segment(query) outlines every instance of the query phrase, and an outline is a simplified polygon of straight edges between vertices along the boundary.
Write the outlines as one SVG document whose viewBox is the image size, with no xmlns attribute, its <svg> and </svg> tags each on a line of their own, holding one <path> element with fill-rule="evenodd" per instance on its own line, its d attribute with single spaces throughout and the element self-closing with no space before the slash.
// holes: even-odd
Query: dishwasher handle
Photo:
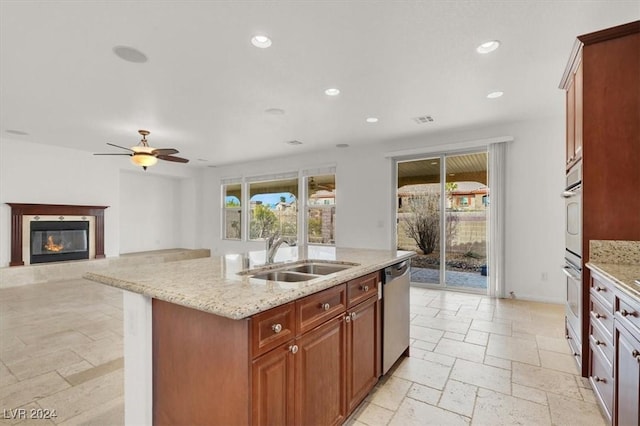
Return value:
<svg viewBox="0 0 640 426">
<path fill-rule="evenodd" d="M 410 265 L 409 261 L 405 261 L 398 263 L 385 268 L 385 284 L 396 278 L 400 277 L 404 275 L 409 272 Z"/>
</svg>

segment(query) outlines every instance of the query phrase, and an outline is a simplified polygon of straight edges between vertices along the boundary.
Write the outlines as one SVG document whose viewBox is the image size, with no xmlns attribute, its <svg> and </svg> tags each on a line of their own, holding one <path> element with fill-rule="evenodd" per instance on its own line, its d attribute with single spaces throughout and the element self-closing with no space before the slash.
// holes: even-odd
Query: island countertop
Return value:
<svg viewBox="0 0 640 426">
<path fill-rule="evenodd" d="M 133 267 L 112 268 L 99 272 L 91 272 L 84 275 L 86 279 L 172 303 L 229 318 L 239 320 L 375 271 L 410 258 L 416 253 L 409 251 L 358 249 L 315 246 L 284 248 L 279 251 L 275 263 L 266 267 L 275 268 L 296 262 L 317 260 L 357 265 L 341 271 L 302 282 L 283 282 L 252 278 L 252 271 L 264 271 L 264 251 L 251 252 L 246 255 L 235 254 L 157 264 L 144 264 Z"/>
</svg>

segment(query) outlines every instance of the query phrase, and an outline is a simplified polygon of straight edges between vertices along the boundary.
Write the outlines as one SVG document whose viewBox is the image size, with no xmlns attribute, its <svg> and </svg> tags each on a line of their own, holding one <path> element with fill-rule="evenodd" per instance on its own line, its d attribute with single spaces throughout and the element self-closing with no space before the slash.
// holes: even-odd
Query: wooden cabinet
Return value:
<svg viewBox="0 0 640 426">
<path fill-rule="evenodd" d="M 281 334 L 286 330 L 293 330 L 294 337 L 274 349 L 257 352 L 260 356 L 252 362 L 252 423 L 256 425 L 340 425 L 366 396 L 377 382 L 381 372 L 381 338 L 379 301 L 377 288 L 380 284 L 380 273 L 376 272 L 305 297 L 292 304 L 295 312 L 295 322 L 289 326 L 275 327 Z M 258 314 L 252 318 L 253 348 L 262 348 L 276 340 L 273 329 L 275 324 L 287 324 L 291 307 L 286 305 Z"/>
<path fill-rule="evenodd" d="M 294 345 L 294 341 L 292 340 L 253 361 L 252 370 L 252 418 L 254 424 L 265 425 L 277 425 L 294 424 L 294 352 L 298 350 Z"/>
<path fill-rule="evenodd" d="M 640 301 L 620 291 L 616 298 L 615 327 L 615 407 L 614 424 L 622 426 L 640 424 Z"/>
<path fill-rule="evenodd" d="M 574 352 L 585 358 L 591 353 L 589 340 L 590 272 L 585 266 L 589 261 L 589 241 L 594 240 L 640 240 L 640 197 L 628 195 L 635 194 L 640 186 L 640 174 L 638 170 L 640 159 L 640 89 L 640 20 L 592 33 L 578 36 L 561 81 L 560 87 L 566 91 L 566 170 L 573 169 L 579 164 L 582 171 L 582 271 L 581 330 L 574 326 L 574 331 L 580 334 L 580 350 Z M 590 363 L 588 359 L 581 359 L 581 375 L 587 378 Z"/>
<path fill-rule="evenodd" d="M 611 423 L 614 401 L 614 387 L 613 354 L 614 342 L 613 334 L 614 296 L 614 284 L 595 273 L 592 273 L 590 289 L 591 296 L 589 316 L 589 380 L 606 417 Z"/>
<path fill-rule="evenodd" d="M 581 126 L 582 122 L 582 95 L 581 78 L 582 70 L 581 55 L 576 55 L 575 71 L 572 69 L 566 89 L 566 170 L 568 170 L 580 159 L 582 146 L 582 142 L 581 138 L 582 132 Z"/>
<path fill-rule="evenodd" d="M 248 319 L 234 320 L 156 299 L 152 299 L 153 421 L 155 425 L 168 424 L 316 425 L 321 426 L 342 424 L 378 381 L 381 370 L 381 335 L 378 293 L 381 277 L 380 272 L 375 272 L 257 314 Z"/>
<path fill-rule="evenodd" d="M 349 412 L 353 411 L 375 385 L 380 375 L 380 329 L 378 325 L 379 311 L 379 303 L 377 297 L 371 297 L 347 312 L 348 317 L 350 320 L 347 324 L 347 384 L 346 388 L 347 396 L 347 408 Z"/>
<path fill-rule="evenodd" d="M 614 282 L 595 271 L 591 271 L 591 295 L 589 348 L 589 379 L 597 399 L 610 424 L 623 426 L 640 424 L 640 339 L 640 300 L 631 296 L 616 286 Z"/>
<path fill-rule="evenodd" d="M 330 320 L 296 340 L 299 349 L 294 361 L 296 378 L 295 397 L 295 425 L 334 425 L 341 424 L 346 417 L 345 403 L 346 351 L 345 318 L 341 315 Z"/>
<path fill-rule="evenodd" d="M 636 338 L 623 326 L 616 324 L 616 410 L 615 424 L 622 426 L 640 424 L 640 341 Z"/>
</svg>

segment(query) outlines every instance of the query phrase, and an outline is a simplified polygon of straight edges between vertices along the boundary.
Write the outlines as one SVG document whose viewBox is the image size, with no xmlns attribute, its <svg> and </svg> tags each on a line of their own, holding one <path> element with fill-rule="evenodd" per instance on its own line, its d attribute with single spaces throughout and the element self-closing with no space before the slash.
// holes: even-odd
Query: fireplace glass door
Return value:
<svg viewBox="0 0 640 426">
<path fill-rule="evenodd" d="M 89 221 L 42 221 L 40 222 L 31 222 L 31 234 L 30 238 L 31 258 L 31 263 L 41 263 L 54 261 L 88 259 L 89 257 L 89 243 L 88 239 Z"/>
</svg>

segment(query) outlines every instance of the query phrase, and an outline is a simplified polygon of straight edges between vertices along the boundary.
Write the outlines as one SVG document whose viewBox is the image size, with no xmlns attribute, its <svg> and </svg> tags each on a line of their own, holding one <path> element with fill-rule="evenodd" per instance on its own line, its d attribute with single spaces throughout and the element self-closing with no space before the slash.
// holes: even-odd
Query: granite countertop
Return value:
<svg viewBox="0 0 640 426">
<path fill-rule="evenodd" d="M 284 282 L 251 278 L 251 271 L 264 269 L 264 251 L 227 255 L 157 264 L 143 264 L 132 267 L 111 268 L 98 272 L 90 272 L 84 275 L 86 279 L 198 310 L 234 319 L 241 319 L 314 293 L 380 269 L 412 257 L 416 253 L 408 251 L 357 249 L 314 246 L 304 247 L 281 248 L 276 257 L 276 264 L 270 265 L 270 269 L 305 260 L 315 260 L 358 265 L 335 273 L 301 282 Z"/>
<path fill-rule="evenodd" d="M 595 271 L 601 274 L 615 283 L 618 288 L 635 298 L 640 299 L 640 286 L 636 280 L 640 280 L 640 241 L 600 240 L 591 240 L 589 243 L 589 261 L 586 266 Z"/>
</svg>

